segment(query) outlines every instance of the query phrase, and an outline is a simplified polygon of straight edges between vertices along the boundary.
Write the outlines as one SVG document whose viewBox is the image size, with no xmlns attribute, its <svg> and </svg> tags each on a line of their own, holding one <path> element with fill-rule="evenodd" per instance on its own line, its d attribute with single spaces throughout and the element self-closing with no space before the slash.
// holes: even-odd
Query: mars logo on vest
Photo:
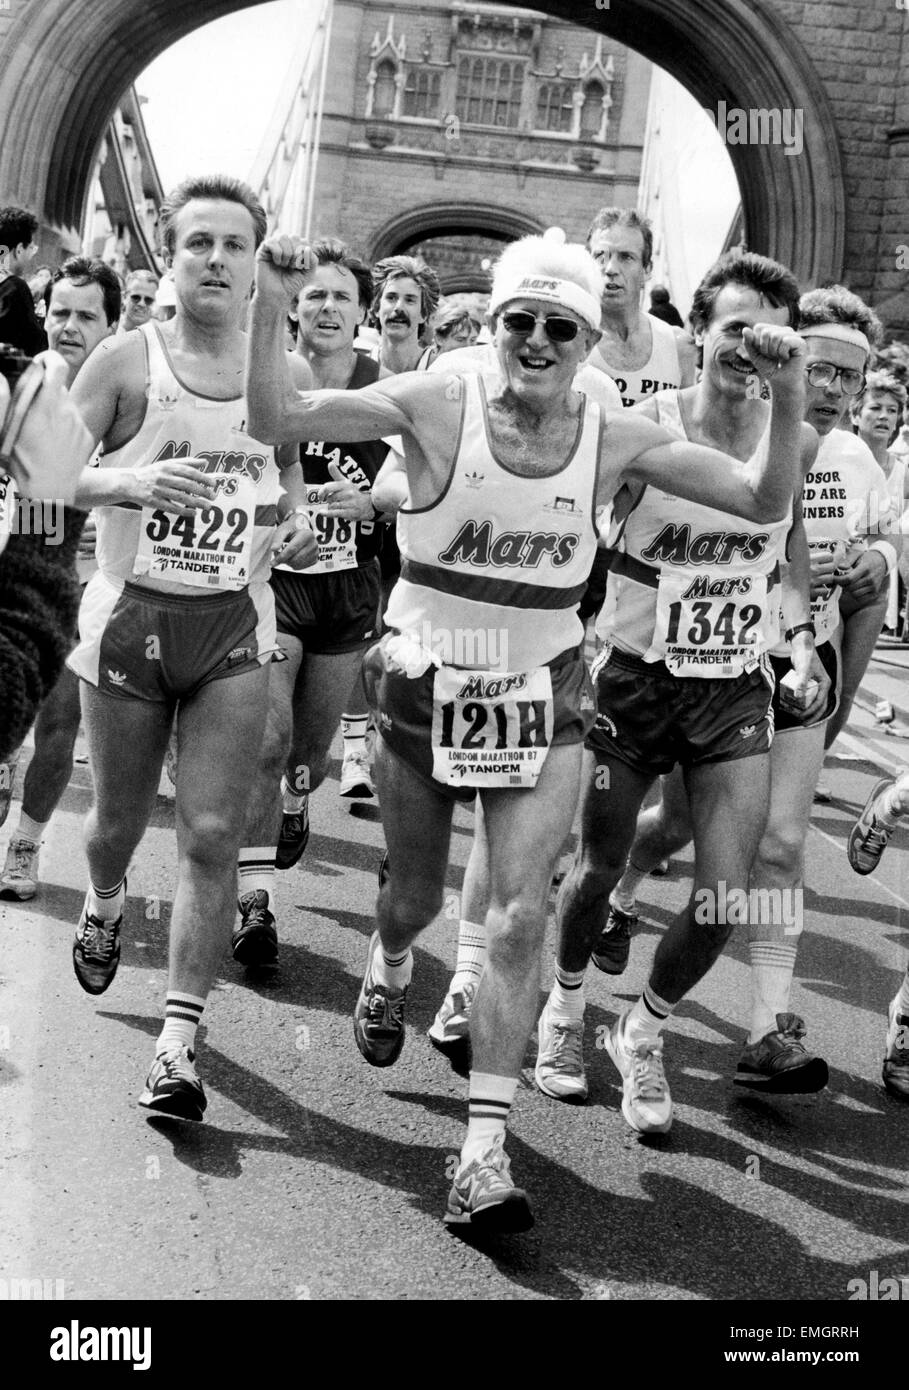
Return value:
<svg viewBox="0 0 909 1390">
<path fill-rule="evenodd" d="M 720 530 L 692 535 L 690 524 L 677 525 L 670 523 L 665 525 L 651 544 L 641 551 L 641 558 L 647 561 L 687 565 L 729 565 L 737 558 L 746 563 L 756 561 L 764 554 L 770 537 L 765 531 L 753 534 Z"/>
<path fill-rule="evenodd" d="M 522 530 L 506 531 L 494 535 L 492 522 L 488 520 L 479 523 L 469 520 L 464 523 L 451 543 L 439 553 L 439 562 L 446 565 L 473 565 L 484 568 L 503 568 L 510 567 L 537 568 L 544 556 L 548 556 L 554 568 L 562 567 L 570 561 L 580 541 L 580 534 Z"/>
<path fill-rule="evenodd" d="M 267 458 L 261 454 L 248 454 L 242 451 L 197 450 L 194 454 L 189 441 L 184 441 L 178 444 L 171 440 L 166 442 L 152 461 L 153 463 L 171 460 L 202 461 L 206 473 L 248 473 L 257 484 L 261 479 L 267 466 Z"/>
</svg>

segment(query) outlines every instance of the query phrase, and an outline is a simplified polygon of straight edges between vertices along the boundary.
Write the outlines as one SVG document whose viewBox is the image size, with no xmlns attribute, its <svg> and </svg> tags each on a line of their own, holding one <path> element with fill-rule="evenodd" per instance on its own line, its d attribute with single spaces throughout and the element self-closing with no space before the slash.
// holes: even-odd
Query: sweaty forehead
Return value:
<svg viewBox="0 0 909 1390">
<path fill-rule="evenodd" d="M 644 248 L 644 238 L 639 228 L 624 225 L 615 224 L 594 233 L 590 240 L 590 253 L 595 256 L 600 253 L 614 251 L 630 251 L 643 260 Z"/>
<path fill-rule="evenodd" d="M 100 285 L 95 282 L 78 285 L 67 279 L 61 279 L 53 285 L 50 301 L 49 312 L 64 310 L 68 312 L 73 310 L 103 313 L 104 305 L 103 292 Z"/>
<path fill-rule="evenodd" d="M 175 221 L 175 232 L 178 243 L 191 235 L 201 231 L 215 232 L 221 235 L 233 234 L 254 240 L 255 228 L 252 215 L 242 204 L 228 200 L 216 199 L 192 199 L 178 211 Z"/>
<path fill-rule="evenodd" d="M 776 307 L 759 291 L 753 287 L 729 282 L 721 288 L 715 299 L 708 326 L 732 319 L 743 319 L 753 323 L 766 322 L 782 325 L 789 324 L 790 313 L 784 305 Z"/>
</svg>

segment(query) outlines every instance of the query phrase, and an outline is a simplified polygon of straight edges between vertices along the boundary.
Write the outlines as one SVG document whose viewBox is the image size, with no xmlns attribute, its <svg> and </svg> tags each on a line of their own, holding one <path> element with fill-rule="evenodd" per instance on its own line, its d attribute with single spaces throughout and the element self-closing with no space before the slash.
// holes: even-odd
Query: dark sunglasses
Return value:
<svg viewBox="0 0 909 1390">
<path fill-rule="evenodd" d="M 528 311 L 513 311 L 502 314 L 501 321 L 508 332 L 524 337 L 530 337 L 537 323 L 542 323 L 547 336 L 553 343 L 566 343 L 571 341 L 577 336 L 581 326 L 574 320 L 559 315 L 536 316 Z"/>
</svg>

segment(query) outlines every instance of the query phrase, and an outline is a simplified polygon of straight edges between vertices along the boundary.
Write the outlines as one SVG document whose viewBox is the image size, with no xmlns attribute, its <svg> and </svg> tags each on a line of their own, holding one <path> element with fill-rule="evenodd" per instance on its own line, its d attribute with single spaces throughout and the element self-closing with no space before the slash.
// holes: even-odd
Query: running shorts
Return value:
<svg viewBox="0 0 909 1390">
<path fill-rule="evenodd" d="M 608 644 L 598 655 L 592 668 L 597 700 L 597 717 L 585 744 L 595 755 L 616 758 L 645 775 L 666 775 L 677 765 L 696 766 L 735 760 L 769 752 L 774 728 L 772 708 L 773 676 L 765 658 L 755 670 L 733 678 L 675 677 L 662 662 L 651 663 Z"/>
<path fill-rule="evenodd" d="M 380 572 L 378 560 L 374 559 L 367 564 L 357 568 L 322 574 L 307 575 L 305 571 L 272 570 L 271 585 L 274 593 L 277 631 L 298 638 L 306 652 L 313 654 L 341 654 L 363 648 L 377 637 L 380 594 Z"/>
<path fill-rule="evenodd" d="M 477 788 L 446 785 L 434 778 L 431 739 L 435 667 L 431 666 L 421 677 L 411 678 L 400 672 L 388 672 L 384 654 L 385 639 L 369 649 L 364 658 L 363 675 L 367 698 L 377 717 L 377 727 L 390 750 L 438 792 L 458 801 L 471 802 Z M 592 725 L 595 710 L 592 686 L 581 647 L 564 651 L 548 664 L 553 694 L 553 733 L 550 746 L 582 743 Z"/>
<path fill-rule="evenodd" d="M 196 596 L 163 592 L 125 581 L 121 587 L 98 572 L 87 585 L 79 612 L 79 641 L 67 662 L 76 675 L 107 694 L 159 703 L 183 702 L 211 681 L 244 673 L 270 661 L 276 649 L 273 596 L 267 583 L 241 590 Z"/>
</svg>

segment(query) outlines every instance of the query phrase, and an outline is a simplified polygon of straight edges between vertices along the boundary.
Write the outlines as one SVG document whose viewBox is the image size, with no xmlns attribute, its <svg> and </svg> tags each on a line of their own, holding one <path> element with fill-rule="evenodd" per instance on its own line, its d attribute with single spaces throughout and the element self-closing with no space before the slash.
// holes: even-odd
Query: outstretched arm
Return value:
<svg viewBox="0 0 909 1390">
<path fill-rule="evenodd" d="M 794 492 L 801 484 L 801 428 L 804 409 L 804 343 L 792 330 L 776 325 L 761 325 L 745 330 L 744 342 L 759 377 L 772 376 L 771 421 L 769 435 L 754 458 L 745 464 L 705 446 L 675 440 L 661 427 L 635 414 L 614 420 L 607 435 L 607 449 L 611 438 L 619 458 L 606 461 L 620 464 L 623 482 L 629 478 L 661 487 L 672 494 L 760 522 L 780 521 L 787 515 Z"/>
</svg>

